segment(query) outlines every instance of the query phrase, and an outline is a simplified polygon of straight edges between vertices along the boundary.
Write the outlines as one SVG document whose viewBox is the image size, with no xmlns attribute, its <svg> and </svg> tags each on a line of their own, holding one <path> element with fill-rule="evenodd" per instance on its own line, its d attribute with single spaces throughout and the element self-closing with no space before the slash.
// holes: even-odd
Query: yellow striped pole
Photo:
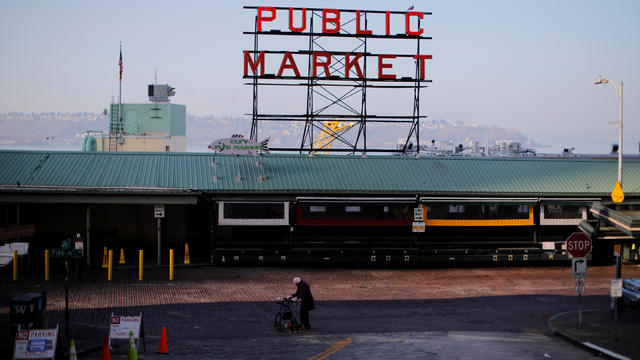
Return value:
<svg viewBox="0 0 640 360">
<path fill-rule="evenodd" d="M 139 281 L 142 281 L 143 279 L 143 250 L 139 250 Z"/>
<path fill-rule="evenodd" d="M 112 281 L 112 270 L 113 250 L 109 249 L 108 252 L 108 281 Z"/>
<path fill-rule="evenodd" d="M 18 275 L 18 271 L 17 260 L 18 262 L 17 250 L 14 250 L 13 253 L 13 281 L 17 281 Z"/>
<path fill-rule="evenodd" d="M 45 249 L 45 281 L 49 281 L 49 250 L 47 249 Z"/>
<path fill-rule="evenodd" d="M 173 280 L 174 278 L 174 250 L 172 249 L 170 249 L 169 264 L 170 269 L 169 276 L 169 280 Z"/>
</svg>

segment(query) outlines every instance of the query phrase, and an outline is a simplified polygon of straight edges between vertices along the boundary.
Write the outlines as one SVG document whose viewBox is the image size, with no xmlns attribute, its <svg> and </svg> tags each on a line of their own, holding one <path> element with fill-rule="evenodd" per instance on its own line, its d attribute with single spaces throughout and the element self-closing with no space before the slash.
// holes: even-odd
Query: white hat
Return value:
<svg viewBox="0 0 640 360">
<path fill-rule="evenodd" d="M 294 277 L 293 279 L 293 283 L 297 285 L 297 284 L 301 282 L 301 278 L 299 277 Z"/>
</svg>

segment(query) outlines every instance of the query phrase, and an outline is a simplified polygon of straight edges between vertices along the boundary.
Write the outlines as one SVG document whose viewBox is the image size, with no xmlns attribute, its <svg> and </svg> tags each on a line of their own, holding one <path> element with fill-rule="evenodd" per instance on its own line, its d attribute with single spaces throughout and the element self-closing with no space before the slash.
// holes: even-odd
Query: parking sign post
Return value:
<svg viewBox="0 0 640 360">
<path fill-rule="evenodd" d="M 578 294 L 579 306 L 579 319 L 578 328 L 581 329 L 582 325 L 582 301 L 581 296 L 584 292 L 584 285 L 587 274 L 587 261 L 586 257 L 592 250 L 592 241 L 590 237 L 584 233 L 580 232 L 577 232 L 570 235 L 565 242 L 566 249 L 572 256 L 572 272 L 575 283 L 575 289 Z"/>
<path fill-rule="evenodd" d="M 610 293 L 612 299 L 616 300 L 622 297 L 622 279 L 612 279 L 611 282 Z M 618 312 L 617 305 L 617 301 L 614 301 L 614 340 L 618 340 L 617 335 Z"/>
</svg>

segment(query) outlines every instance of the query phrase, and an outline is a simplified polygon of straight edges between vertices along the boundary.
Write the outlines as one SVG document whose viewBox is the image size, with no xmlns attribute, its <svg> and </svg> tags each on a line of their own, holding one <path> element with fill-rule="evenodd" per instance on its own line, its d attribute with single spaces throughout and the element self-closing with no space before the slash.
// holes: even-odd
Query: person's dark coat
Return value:
<svg viewBox="0 0 640 360">
<path fill-rule="evenodd" d="M 314 301 L 309 285 L 302 279 L 297 285 L 297 289 L 296 293 L 295 293 L 290 296 L 299 298 L 301 300 L 300 311 L 310 311 L 315 309 L 315 305 Z"/>
</svg>

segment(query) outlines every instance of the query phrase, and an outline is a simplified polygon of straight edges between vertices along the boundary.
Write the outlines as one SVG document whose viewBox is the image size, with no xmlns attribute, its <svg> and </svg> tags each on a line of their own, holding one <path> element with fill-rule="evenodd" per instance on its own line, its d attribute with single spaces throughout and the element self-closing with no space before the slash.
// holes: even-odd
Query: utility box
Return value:
<svg viewBox="0 0 640 360">
<path fill-rule="evenodd" d="M 27 293 L 10 299 L 10 318 L 9 323 L 11 340 L 15 337 L 19 325 L 21 329 L 38 329 L 46 326 L 45 322 L 46 302 L 46 292 L 40 293 Z"/>
</svg>

